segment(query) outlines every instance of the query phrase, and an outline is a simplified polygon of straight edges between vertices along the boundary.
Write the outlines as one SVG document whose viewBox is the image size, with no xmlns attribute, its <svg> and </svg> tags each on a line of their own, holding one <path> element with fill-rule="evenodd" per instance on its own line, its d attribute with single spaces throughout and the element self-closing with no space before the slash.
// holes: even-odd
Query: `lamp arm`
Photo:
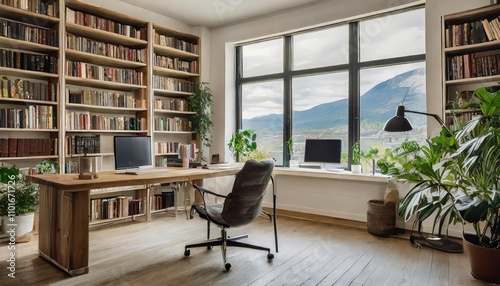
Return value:
<svg viewBox="0 0 500 286">
<path fill-rule="evenodd" d="M 407 110 L 405 110 L 405 112 L 410 113 L 420 114 L 430 116 L 434 118 L 439 122 L 441 126 L 446 128 L 447 129 L 448 129 L 444 122 L 440 117 L 435 114 L 426 113 L 422 112 Z"/>
</svg>

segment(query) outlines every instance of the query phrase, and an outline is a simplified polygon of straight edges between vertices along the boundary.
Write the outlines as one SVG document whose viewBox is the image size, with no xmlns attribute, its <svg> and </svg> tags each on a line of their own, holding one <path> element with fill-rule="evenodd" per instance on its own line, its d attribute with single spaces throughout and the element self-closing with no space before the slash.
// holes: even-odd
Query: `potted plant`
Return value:
<svg viewBox="0 0 500 286">
<path fill-rule="evenodd" d="M 193 125 L 193 129 L 195 133 L 199 135 L 199 139 L 203 146 L 210 147 L 212 140 L 211 136 L 210 131 L 213 125 L 212 116 L 213 94 L 212 90 L 208 86 L 208 82 L 202 82 L 195 90 L 193 94 L 188 98 L 188 104 L 191 111 L 197 112 L 190 117 L 190 119 Z M 200 158 L 204 159 L 202 154 Z"/>
<path fill-rule="evenodd" d="M 371 147 L 367 150 L 361 150 L 361 158 L 362 168 L 365 174 L 369 174 L 370 173 L 375 174 L 375 161 L 378 157 L 379 152 L 379 148 Z"/>
<path fill-rule="evenodd" d="M 447 223 L 472 224 L 473 233 L 464 233 L 464 246 L 470 260 L 473 277 L 490 282 L 500 283 L 500 275 L 497 264 L 500 258 L 500 174 L 497 170 L 500 166 L 500 92 L 490 92 L 483 87 L 474 91 L 474 100 L 463 107 L 468 108 L 479 109 L 481 114 L 463 125 L 459 130 L 452 132 L 445 127 L 439 135 L 428 140 L 418 148 L 417 156 L 413 158 L 409 166 L 397 163 L 392 165 L 385 160 L 379 160 L 379 165 L 383 171 L 400 179 L 405 179 L 415 183 L 414 187 L 405 195 L 398 205 L 399 214 L 407 220 L 413 215 L 417 215 L 417 221 L 422 221 L 435 214 L 434 227 L 440 229 Z M 396 155 L 399 163 L 406 156 Z M 483 254 L 481 257 L 476 252 Z"/>
<path fill-rule="evenodd" d="M 352 173 L 357 173 L 357 174 L 361 173 L 361 168 L 362 170 L 361 163 L 361 154 L 360 143 L 361 142 L 357 141 L 353 144 L 352 149 L 352 160 L 351 169 Z"/>
<path fill-rule="evenodd" d="M 21 237 L 29 233 L 33 230 L 35 208 L 38 204 L 38 186 L 25 180 L 24 176 L 17 167 L 13 166 L 14 167 L 0 167 L 0 213 L 3 220 L 2 224 L 5 232 L 11 229 L 6 227 L 7 224 L 16 224 L 15 231 L 15 237 Z"/>
<path fill-rule="evenodd" d="M 238 130 L 231 138 L 228 144 L 229 149 L 233 154 L 235 161 L 243 160 L 251 153 L 257 149 L 256 136 L 257 136 L 254 130 L 248 129 L 250 130 Z"/>
</svg>

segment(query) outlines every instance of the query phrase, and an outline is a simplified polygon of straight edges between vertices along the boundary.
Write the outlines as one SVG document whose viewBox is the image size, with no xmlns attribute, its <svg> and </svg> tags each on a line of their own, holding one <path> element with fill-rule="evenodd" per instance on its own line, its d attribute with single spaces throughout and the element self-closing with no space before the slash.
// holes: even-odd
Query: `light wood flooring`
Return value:
<svg viewBox="0 0 500 286">
<path fill-rule="evenodd" d="M 206 221 L 196 217 L 188 221 L 181 214 L 176 218 L 162 214 L 154 215 L 152 223 L 136 222 L 124 222 L 113 225 L 93 227 L 90 232 L 90 273 L 73 278 L 38 256 L 36 235 L 30 243 L 17 244 L 15 280 L 6 276 L 7 245 L 5 241 L 0 242 L 0 285 L 186 285 L 378 285 L 489 285 L 472 278 L 466 254 L 452 254 L 413 247 L 407 239 L 378 237 L 370 234 L 362 228 L 317 221 L 304 220 L 285 216 L 278 216 L 279 250 L 272 262 L 268 262 L 265 251 L 236 248 L 229 248 L 228 255 L 232 267 L 229 272 L 224 269 L 220 249 L 216 248 L 209 251 L 205 248 L 191 249 L 191 256 L 184 257 L 184 245 L 205 239 Z M 248 242 L 274 248 L 272 225 L 269 220 L 260 217 L 253 224 L 232 230 L 231 235 L 249 233 Z"/>
</svg>

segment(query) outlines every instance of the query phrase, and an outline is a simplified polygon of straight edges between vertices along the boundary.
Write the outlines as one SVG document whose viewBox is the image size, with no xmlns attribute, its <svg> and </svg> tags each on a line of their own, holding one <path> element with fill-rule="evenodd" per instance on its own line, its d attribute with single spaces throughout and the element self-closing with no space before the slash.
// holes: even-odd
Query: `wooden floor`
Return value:
<svg viewBox="0 0 500 286">
<path fill-rule="evenodd" d="M 184 257 L 184 245 L 204 239 L 206 223 L 198 217 L 188 221 L 180 215 L 177 219 L 164 215 L 154 215 L 152 223 L 134 222 L 123 222 L 116 225 L 93 228 L 90 233 L 90 273 L 72 278 L 37 255 L 37 236 L 31 242 L 16 245 L 16 279 L 7 277 L 6 262 L 8 255 L 8 244 L 4 241 L 0 243 L 0 285 L 193 285 L 378 285 L 488 285 L 471 277 L 466 254 L 451 254 L 413 247 L 407 239 L 378 237 L 370 235 L 365 229 L 316 221 L 308 221 L 282 216 L 278 216 L 279 250 L 272 262 L 268 262 L 264 251 L 235 248 L 228 249 L 229 261 L 232 265 L 231 271 L 225 271 L 219 247 L 209 251 L 204 248 L 192 249 L 190 257 Z M 248 242 L 271 247 L 274 253 L 272 224 L 263 217 L 252 224 L 232 231 L 233 236 L 244 232 L 249 234 Z"/>
</svg>

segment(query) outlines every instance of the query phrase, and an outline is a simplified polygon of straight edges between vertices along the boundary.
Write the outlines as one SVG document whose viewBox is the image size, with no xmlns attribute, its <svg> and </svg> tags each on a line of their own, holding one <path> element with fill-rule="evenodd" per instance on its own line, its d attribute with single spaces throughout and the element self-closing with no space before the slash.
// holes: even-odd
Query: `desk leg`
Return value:
<svg viewBox="0 0 500 286">
<path fill-rule="evenodd" d="M 89 249 L 89 197 L 90 191 L 72 192 L 41 186 L 40 199 L 40 216 L 39 247 L 40 255 L 73 276 L 88 273 Z"/>
<path fill-rule="evenodd" d="M 146 212 L 145 210 L 146 218 L 146 222 L 149 223 L 151 222 L 151 199 L 152 201 L 151 194 L 151 185 L 147 184 L 149 185 L 146 185 Z"/>
</svg>

